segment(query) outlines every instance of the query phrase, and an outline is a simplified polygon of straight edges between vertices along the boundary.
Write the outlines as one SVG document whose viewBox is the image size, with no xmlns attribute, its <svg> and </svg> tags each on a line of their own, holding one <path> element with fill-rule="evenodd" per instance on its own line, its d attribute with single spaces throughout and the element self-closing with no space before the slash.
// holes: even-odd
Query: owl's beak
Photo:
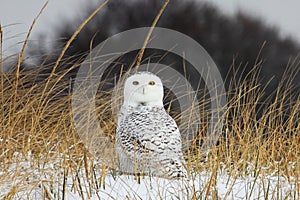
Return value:
<svg viewBox="0 0 300 200">
<path fill-rule="evenodd" d="M 141 86 L 138 90 L 139 93 L 143 95 L 146 95 L 147 91 L 147 87 L 146 89 L 147 86 Z"/>
</svg>

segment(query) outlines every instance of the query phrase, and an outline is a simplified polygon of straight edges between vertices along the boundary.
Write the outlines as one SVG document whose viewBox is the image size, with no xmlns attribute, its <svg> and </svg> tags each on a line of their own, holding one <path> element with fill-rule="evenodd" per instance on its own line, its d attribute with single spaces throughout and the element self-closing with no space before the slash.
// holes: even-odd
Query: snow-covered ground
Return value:
<svg viewBox="0 0 300 200">
<path fill-rule="evenodd" d="M 54 160 L 50 165 L 48 160 L 44 165 L 41 159 L 38 164 L 30 158 L 21 158 L 22 156 L 16 155 L 15 162 L 6 163 L 0 173 L 0 199 L 75 199 L 144 199 L 191 199 L 196 196 L 196 199 L 299 199 L 299 183 L 295 180 L 286 180 L 283 176 L 261 175 L 264 174 L 244 176 L 236 175 L 231 175 L 225 170 L 219 170 L 214 173 L 207 171 L 203 171 L 188 180 L 170 180 L 154 177 L 141 177 L 137 180 L 135 176 L 123 175 L 117 175 L 109 171 L 103 171 L 93 165 L 87 168 L 82 164 L 77 170 L 67 167 L 61 167 L 66 160 Z"/>
</svg>

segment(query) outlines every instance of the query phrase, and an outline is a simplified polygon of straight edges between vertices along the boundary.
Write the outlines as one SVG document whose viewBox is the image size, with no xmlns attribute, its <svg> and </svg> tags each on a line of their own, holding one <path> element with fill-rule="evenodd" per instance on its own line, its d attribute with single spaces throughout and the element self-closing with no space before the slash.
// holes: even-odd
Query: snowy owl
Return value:
<svg viewBox="0 0 300 200">
<path fill-rule="evenodd" d="M 163 84 L 159 77 L 149 72 L 139 72 L 127 78 L 124 89 L 124 101 L 119 116 L 116 134 L 116 148 L 119 161 L 119 165 L 120 171 L 132 174 L 140 173 L 150 175 L 168 178 L 187 177 L 187 172 L 184 166 L 185 161 L 183 157 L 181 136 L 178 128 L 175 122 L 163 107 Z"/>
</svg>

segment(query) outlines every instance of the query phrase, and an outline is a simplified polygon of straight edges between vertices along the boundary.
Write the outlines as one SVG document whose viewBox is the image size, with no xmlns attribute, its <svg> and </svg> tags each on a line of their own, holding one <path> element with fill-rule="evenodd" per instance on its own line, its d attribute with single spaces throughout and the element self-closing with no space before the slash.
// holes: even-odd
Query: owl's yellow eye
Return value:
<svg viewBox="0 0 300 200">
<path fill-rule="evenodd" d="M 137 81 L 133 81 L 132 84 L 134 85 L 138 85 L 140 83 Z"/>
<path fill-rule="evenodd" d="M 147 84 L 151 85 L 155 85 L 155 82 L 153 81 L 151 81 Z"/>
</svg>

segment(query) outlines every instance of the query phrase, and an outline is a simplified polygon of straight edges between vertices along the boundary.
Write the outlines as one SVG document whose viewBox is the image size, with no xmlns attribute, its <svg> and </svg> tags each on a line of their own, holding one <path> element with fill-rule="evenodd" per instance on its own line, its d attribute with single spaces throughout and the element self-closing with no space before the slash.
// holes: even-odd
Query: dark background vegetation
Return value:
<svg viewBox="0 0 300 200">
<path fill-rule="evenodd" d="M 278 87 L 278 84 L 287 67 L 296 57 L 300 51 L 299 44 L 290 38 L 284 38 L 280 37 L 277 28 L 266 26 L 261 20 L 240 12 L 232 16 L 225 15 L 212 5 L 198 1 L 188 1 L 172 0 L 166 9 L 159 21 L 157 26 L 171 29 L 179 31 L 193 38 L 207 50 L 216 63 L 224 79 L 226 79 L 226 86 L 228 90 L 230 80 L 235 80 L 239 85 L 239 78 L 246 78 L 246 74 L 252 70 L 257 63 L 260 67 L 261 72 L 258 79 L 262 85 L 266 85 L 266 97 L 271 95 L 274 90 Z M 125 1 L 113 0 L 91 20 L 81 32 L 64 55 L 64 60 L 57 69 L 58 71 L 70 68 L 75 63 L 81 63 L 90 49 L 91 40 L 93 40 L 93 46 L 95 46 L 112 35 L 122 31 L 139 27 L 150 26 L 153 20 L 161 7 L 163 1 L 154 0 L 148 1 L 135 1 L 133 0 Z M 37 64 L 43 66 L 40 72 L 39 80 L 46 78 L 51 71 L 53 66 L 64 45 L 70 38 L 80 23 L 90 14 L 96 5 L 88 5 L 79 16 L 70 21 L 59 20 L 57 27 L 56 39 L 53 44 L 52 49 L 48 50 L 43 48 L 43 42 L 31 46 L 30 54 L 38 59 Z M 160 61 L 164 64 L 172 64 L 174 60 L 178 60 L 177 65 L 183 65 L 181 60 L 171 55 Z M 294 96 L 298 96 L 300 89 L 300 77 L 299 70 L 294 81 L 295 86 L 294 90 Z M 134 52 L 120 59 L 121 63 L 128 67 L 131 63 Z M 156 54 L 154 50 L 148 50 L 144 57 L 153 56 L 152 63 L 158 61 L 161 57 L 152 55 Z M 77 69 L 70 72 L 65 78 L 75 78 Z M 22 65 L 26 71 L 34 67 L 27 64 Z M 112 75 L 119 72 L 120 66 L 114 68 Z M 191 81 L 197 81 L 196 78 L 191 77 Z M 164 53 L 156 51 L 161 55 Z M 235 70 L 231 70 L 233 65 Z"/>
</svg>

